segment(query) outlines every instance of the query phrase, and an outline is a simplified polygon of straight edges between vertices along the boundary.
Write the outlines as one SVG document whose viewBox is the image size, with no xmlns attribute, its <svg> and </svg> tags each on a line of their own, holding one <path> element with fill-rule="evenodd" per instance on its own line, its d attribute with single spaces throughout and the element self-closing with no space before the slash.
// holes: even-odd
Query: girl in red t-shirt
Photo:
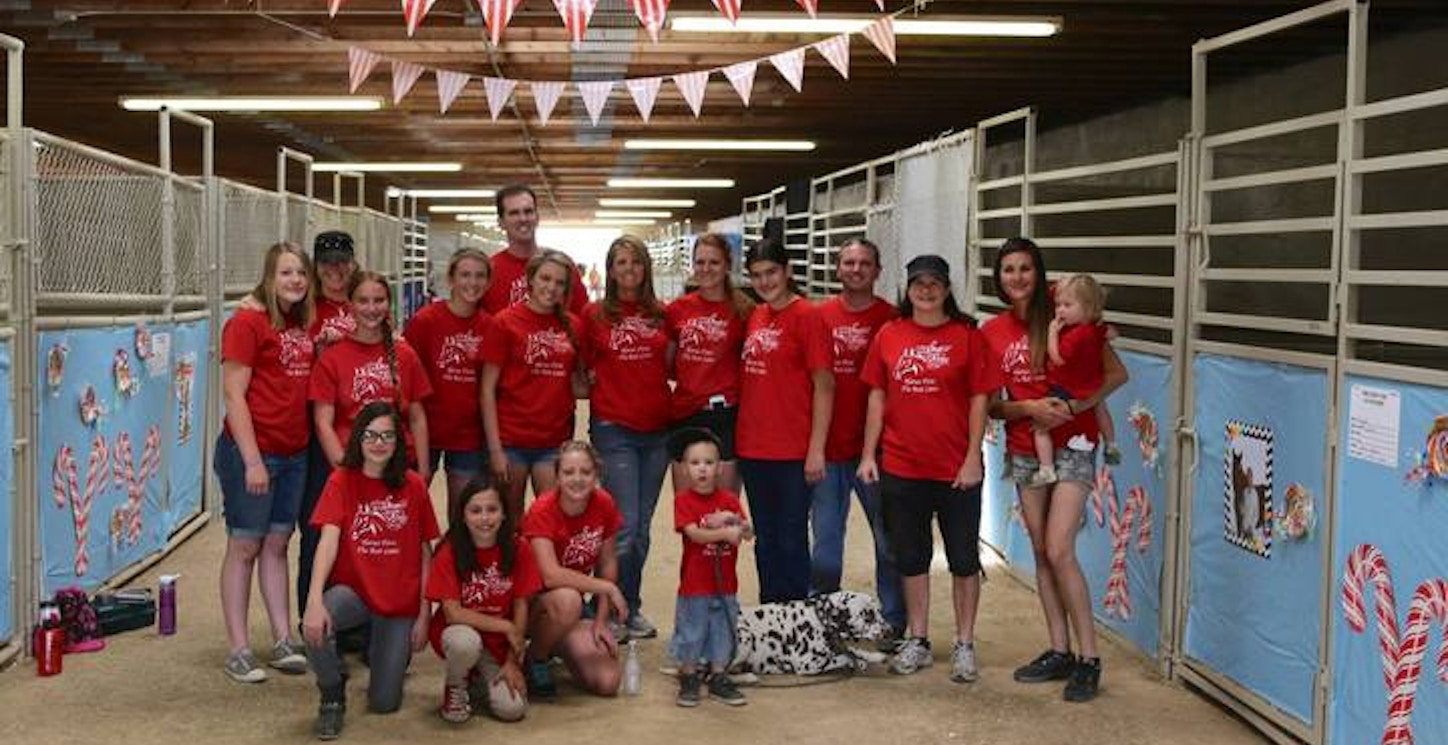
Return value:
<svg viewBox="0 0 1448 745">
<path fill-rule="evenodd" d="M 272 245 L 265 255 L 262 279 L 249 296 L 257 308 L 240 308 L 225 324 L 222 341 L 222 372 L 226 424 L 215 449 L 214 468 L 223 491 L 228 538 L 221 573 L 221 599 L 230 652 L 224 670 L 239 682 L 260 682 L 267 677 L 249 647 L 247 619 L 254 567 L 259 575 L 259 584 L 274 641 L 269 665 L 285 673 L 301 674 L 307 665 L 300 644 L 291 640 L 287 549 L 305 488 L 307 444 L 306 392 L 313 359 L 312 344 L 306 330 L 314 310 L 309 290 L 310 261 L 299 246 L 286 242 Z"/>
<path fill-rule="evenodd" d="M 552 489 L 556 482 L 554 463 L 559 445 L 573 436 L 580 319 L 568 311 L 571 290 L 570 279 L 576 271 L 572 260 L 562 252 L 544 249 L 530 259 L 525 272 L 530 292 L 525 301 L 498 312 L 483 345 L 483 369 L 480 388 L 483 425 L 489 452 L 490 469 L 496 482 L 505 488 L 505 503 L 511 515 L 521 515 L 525 491 L 530 479 L 536 496 Z"/>
<path fill-rule="evenodd" d="M 428 599 L 440 603 L 431 623 L 430 637 L 434 650 L 446 660 L 445 690 L 439 714 L 448 722 L 461 723 L 471 718 L 473 702 L 485 700 L 494 717 L 507 722 L 522 720 L 527 708 L 526 687 L 521 665 L 525 647 L 529 600 L 542 586 L 530 548 L 514 531 L 514 520 L 507 515 L 499 492 L 484 475 L 465 485 L 449 514 L 450 522 L 446 538 L 433 560 L 424 591 Z"/>
<path fill-rule="evenodd" d="M 618 587 L 618 562 L 615 539 L 623 521 L 610 495 L 597 485 L 601 465 L 597 452 L 586 442 L 572 441 L 563 444 L 556 459 L 558 488 L 535 499 L 522 522 L 522 534 L 532 547 L 545 590 L 533 601 L 529 623 L 530 642 L 526 658 L 529 693 L 549 699 L 557 694 L 547 662 L 550 655 L 558 654 L 568 666 L 576 683 L 602 697 L 616 694 L 620 680 L 617 640 L 608 622 L 614 614 L 621 623 L 628 607 Z M 583 619 L 584 597 L 590 594 L 597 603 L 592 619 Z"/>
<path fill-rule="evenodd" d="M 491 318 L 481 309 L 480 302 L 489 285 L 491 270 L 487 255 L 475 248 L 462 248 L 452 254 L 446 267 L 450 293 L 448 301 L 431 303 L 419 310 L 407 324 L 404 336 L 419 356 L 428 375 L 434 393 L 424 404 L 429 425 L 428 472 L 436 473 L 439 465 L 445 463 L 449 510 L 451 514 L 463 486 L 486 471 L 487 466 L 478 393 L 481 346 Z"/>
<path fill-rule="evenodd" d="M 341 731 L 345 709 L 345 670 L 336 646 L 336 633 L 370 624 L 368 708 L 375 713 L 392 713 L 400 707 L 404 677 L 412 652 L 421 650 L 428 640 L 430 605 L 423 597 L 423 580 L 431 560 L 431 543 L 439 534 L 427 487 L 419 475 L 408 470 L 400 442 L 401 421 L 389 402 L 373 402 L 361 408 L 340 466 L 332 473 L 311 520 L 321 531 L 303 625 L 308 654 L 322 696 L 314 732 L 319 739 L 335 739 Z"/>
</svg>

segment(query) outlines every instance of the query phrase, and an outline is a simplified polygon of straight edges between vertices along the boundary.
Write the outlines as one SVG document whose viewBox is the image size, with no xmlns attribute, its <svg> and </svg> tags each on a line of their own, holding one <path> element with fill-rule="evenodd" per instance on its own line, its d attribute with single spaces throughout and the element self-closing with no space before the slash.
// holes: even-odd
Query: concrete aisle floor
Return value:
<svg viewBox="0 0 1448 745">
<path fill-rule="evenodd" d="M 787 742 L 796 745 L 843 742 L 1062 745 L 1236 745 L 1266 740 L 1207 700 L 1180 687 L 1162 682 L 1150 663 L 1122 646 L 1104 643 L 1105 676 L 1101 698 L 1088 706 L 1064 703 L 1059 684 L 1029 686 L 1013 683 L 1010 670 L 1038 653 L 1044 639 L 1035 595 L 996 566 L 984 591 L 977 647 L 983 678 L 972 686 L 949 683 L 950 599 L 942 557 L 932 576 L 932 634 L 937 664 L 912 677 L 894 677 L 881 668 L 845 681 L 791 688 L 746 688 L 750 704 L 738 710 L 708 701 L 690 711 L 673 705 L 674 681 L 658 672 L 672 618 L 680 545 L 671 529 L 671 498 L 667 485 L 653 525 L 654 547 L 644 585 L 645 612 L 665 630 L 659 639 L 641 642 L 645 669 L 642 696 L 607 701 L 583 695 L 560 674 L 562 693 L 557 703 L 534 705 L 523 723 L 507 726 L 481 716 L 462 726 L 447 725 L 435 713 L 442 687 L 442 663 L 428 650 L 414 659 L 401 712 L 384 717 L 365 713 L 365 670 L 355 665 L 344 741 L 361 743 L 462 742 L 502 736 L 510 743 L 607 741 L 633 744 Z M 160 742 L 284 743 L 309 741 L 317 694 L 311 677 L 273 674 L 266 683 L 250 686 L 234 683 L 220 670 L 226 653 L 216 582 L 225 533 L 217 520 L 135 582 L 153 587 L 158 573 L 180 573 L 179 634 L 166 638 L 144 629 L 113 637 L 102 653 L 66 656 L 61 677 L 37 678 L 31 660 L 0 674 L 0 729 L 7 742 L 125 745 Z M 870 591 L 872 572 L 868 531 L 857 508 L 851 516 L 845 586 Z M 263 658 L 270 646 L 259 598 L 253 595 L 252 642 Z M 747 550 L 740 564 L 743 600 L 757 596 L 752 559 Z"/>
</svg>

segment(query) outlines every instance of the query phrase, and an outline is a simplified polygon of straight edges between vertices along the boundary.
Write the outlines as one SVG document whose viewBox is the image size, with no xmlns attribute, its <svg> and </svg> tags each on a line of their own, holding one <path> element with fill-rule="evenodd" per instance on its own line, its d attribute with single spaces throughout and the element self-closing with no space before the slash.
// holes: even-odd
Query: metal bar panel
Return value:
<svg viewBox="0 0 1448 745">
<path fill-rule="evenodd" d="M 1359 174 L 1403 170 L 1448 165 L 1448 149 L 1437 149 L 1370 158 L 1356 159 L 1349 163 L 1349 174 Z"/>
<path fill-rule="evenodd" d="M 1107 310 L 1102 313 L 1105 321 L 1119 324 L 1166 330 L 1171 330 L 1174 326 L 1174 321 L 1171 317 Z"/>
<path fill-rule="evenodd" d="M 1248 235 L 1293 232 L 1332 232 L 1336 223 L 1335 217 L 1290 218 L 1207 224 L 1202 226 L 1203 232 L 1209 236 Z"/>
<path fill-rule="evenodd" d="M 1018 217 L 1022 212 L 1021 207 L 1009 207 L 996 209 L 979 211 L 976 215 L 977 220 L 984 220 L 1008 217 Z"/>
<path fill-rule="evenodd" d="M 1119 337 L 1111 341 L 1113 347 L 1164 357 L 1170 357 L 1172 346 L 1168 344 L 1124 337 Z"/>
<path fill-rule="evenodd" d="M 1448 210 L 1430 210 L 1424 211 L 1348 215 L 1346 226 L 1350 229 L 1384 229 L 1418 227 L 1431 227 L 1448 226 Z"/>
<path fill-rule="evenodd" d="M 1027 119 L 1033 115 L 1035 110 L 1034 107 L 1023 107 L 1018 109 L 1004 113 L 979 121 L 977 125 L 977 129 L 985 129 L 1020 120 Z"/>
<path fill-rule="evenodd" d="M 1344 323 L 1344 333 L 1350 338 L 1448 348 L 1448 331 L 1372 324 L 1352 323 Z"/>
<path fill-rule="evenodd" d="M 1168 248 L 1173 246 L 1177 239 L 1175 235 L 1138 235 L 1134 236 L 1065 236 L 1043 237 L 1034 240 L 1040 248 Z"/>
<path fill-rule="evenodd" d="M 1414 383 L 1423 385 L 1448 388 L 1448 371 L 1353 359 L 1343 360 L 1342 369 L 1348 373 Z"/>
<path fill-rule="evenodd" d="M 1267 268 L 1211 268 L 1200 272 L 1201 278 L 1208 281 L 1268 282 L 1289 283 L 1305 283 L 1328 284 L 1336 281 L 1336 273 L 1331 269 L 1289 269 Z"/>
<path fill-rule="evenodd" d="M 1103 175 L 1177 164 L 1180 154 L 1173 151 L 1164 153 L 1095 164 L 1057 169 L 1032 174 L 1032 180 L 1038 183 L 1067 180 L 1098 175 Z"/>
<path fill-rule="evenodd" d="M 1033 204 L 1030 210 L 1035 214 L 1062 214 L 1148 208 L 1167 206 L 1175 206 L 1177 197 L 1176 193 L 1166 193 L 1141 196 Z"/>
<path fill-rule="evenodd" d="M 1203 137 L 1202 145 L 1205 149 L 1210 150 L 1229 145 L 1294 133 L 1340 124 L 1344 119 L 1344 111 L 1334 110 L 1245 128 Z"/>
<path fill-rule="evenodd" d="M 169 175 L 167 171 L 159 167 L 133 160 L 99 149 L 33 129 L 34 142 L 47 146 L 70 150 L 86 157 L 112 165 L 133 173 L 127 173 L 127 178 L 133 177 L 136 173 L 163 178 Z M 51 178 L 59 178 L 53 174 Z"/>
<path fill-rule="evenodd" d="M 979 182 L 976 187 L 978 191 L 987 191 L 1020 186 L 1023 181 L 1023 177 L 1019 175 L 986 181 Z"/>
<path fill-rule="evenodd" d="M 1197 318 L 1200 324 L 1289 333 L 1325 336 L 1334 335 L 1333 324 L 1326 321 L 1283 318 L 1214 312 L 1199 312 Z"/>
<path fill-rule="evenodd" d="M 1289 14 L 1268 20 L 1240 29 L 1200 41 L 1193 45 L 1193 52 L 1202 54 L 1309 23 L 1331 15 L 1349 10 L 1355 0 L 1328 0 L 1330 1 Z"/>
<path fill-rule="evenodd" d="M 1352 107 L 1349 114 L 1352 118 L 1358 120 L 1410 112 L 1440 106 L 1448 105 L 1448 88 L 1441 88 L 1436 90 L 1393 98 L 1359 105 Z"/>
<path fill-rule="evenodd" d="M 1202 189 L 1209 192 L 1224 191 L 1265 186 L 1306 182 L 1336 178 L 1339 173 L 1339 166 L 1335 163 L 1330 164 L 1265 172 L 1230 178 L 1216 179 L 1202 184 Z"/>
<path fill-rule="evenodd" d="M 1255 347 L 1233 343 L 1196 340 L 1193 344 L 1195 352 L 1248 359 L 1266 362 L 1283 363 L 1323 370 L 1331 372 L 1335 363 L 1333 356 L 1271 348 Z"/>
<path fill-rule="evenodd" d="M 1448 271 L 1405 270 L 1401 271 L 1391 270 L 1359 270 L 1347 269 L 1344 274 L 1344 281 L 1350 285 L 1400 285 L 1422 287 L 1448 287 Z"/>
</svg>

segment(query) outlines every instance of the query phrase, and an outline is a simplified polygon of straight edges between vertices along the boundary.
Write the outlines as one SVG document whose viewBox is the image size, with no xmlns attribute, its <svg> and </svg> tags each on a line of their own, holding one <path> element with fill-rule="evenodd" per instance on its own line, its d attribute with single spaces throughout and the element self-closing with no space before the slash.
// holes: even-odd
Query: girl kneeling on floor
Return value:
<svg viewBox="0 0 1448 745">
<path fill-rule="evenodd" d="M 431 609 L 422 596 L 423 577 L 431 559 L 430 543 L 440 535 L 427 489 L 420 475 L 406 469 L 406 457 L 399 443 L 401 424 L 396 408 L 386 401 L 364 405 L 357 415 L 341 464 L 330 476 L 311 519 L 320 536 L 303 623 L 308 655 L 322 696 L 314 731 L 318 739 L 331 740 L 340 736 L 345 709 L 346 669 L 336 649 L 335 634 L 370 621 L 368 709 L 377 713 L 393 713 L 400 707 L 405 672 L 412 654 L 426 644 Z"/>
<path fill-rule="evenodd" d="M 446 660 L 446 679 L 440 715 L 446 722 L 463 723 L 471 717 L 474 708 L 489 710 L 496 719 L 508 722 L 520 721 L 527 712 L 526 688 L 522 667 L 530 598 L 542 588 L 532 551 L 517 536 L 498 489 L 485 477 L 480 477 L 463 486 L 451 511 L 448 532 L 432 563 L 426 586 L 426 598 L 441 603 L 432 620 L 430 638 L 434 650 Z"/>
</svg>

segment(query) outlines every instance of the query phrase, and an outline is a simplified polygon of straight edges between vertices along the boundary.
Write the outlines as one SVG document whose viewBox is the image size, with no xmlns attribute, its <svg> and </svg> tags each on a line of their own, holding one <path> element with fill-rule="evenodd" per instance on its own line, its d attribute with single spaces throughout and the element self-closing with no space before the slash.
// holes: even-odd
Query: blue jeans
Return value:
<svg viewBox="0 0 1448 745">
<path fill-rule="evenodd" d="M 873 536 L 876 588 L 886 620 L 897 628 L 905 628 L 906 618 L 900 577 L 894 562 L 883 520 L 879 484 L 865 484 L 856 475 L 858 460 L 828 462 L 825 478 L 811 487 L 811 526 L 813 540 L 811 562 L 811 591 L 819 595 L 840 590 L 846 530 L 851 490 L 856 494 Z"/>
<path fill-rule="evenodd" d="M 650 546 L 650 527 L 669 461 L 666 446 L 666 432 L 642 432 L 594 418 L 590 423 L 591 440 L 603 463 L 603 486 L 614 498 L 623 519 L 623 525 L 616 538 L 620 589 L 628 604 L 630 617 L 638 613 L 641 606 L 641 579 Z"/>
<path fill-rule="evenodd" d="M 808 595 L 810 572 L 808 524 L 811 491 L 805 480 L 803 460 L 779 461 L 741 459 L 740 468 L 748 499 L 748 504 L 756 534 L 755 555 L 760 587 L 760 603 L 803 599 Z"/>
<path fill-rule="evenodd" d="M 269 488 L 266 494 L 250 494 L 245 487 L 245 466 L 239 448 L 229 434 L 223 432 L 218 439 L 214 455 L 213 468 L 223 492 L 225 522 L 228 535 L 237 538 L 261 540 L 271 533 L 290 534 L 296 521 L 305 484 L 306 450 L 292 455 L 274 455 L 262 453 L 261 457 L 269 478 Z"/>
</svg>

